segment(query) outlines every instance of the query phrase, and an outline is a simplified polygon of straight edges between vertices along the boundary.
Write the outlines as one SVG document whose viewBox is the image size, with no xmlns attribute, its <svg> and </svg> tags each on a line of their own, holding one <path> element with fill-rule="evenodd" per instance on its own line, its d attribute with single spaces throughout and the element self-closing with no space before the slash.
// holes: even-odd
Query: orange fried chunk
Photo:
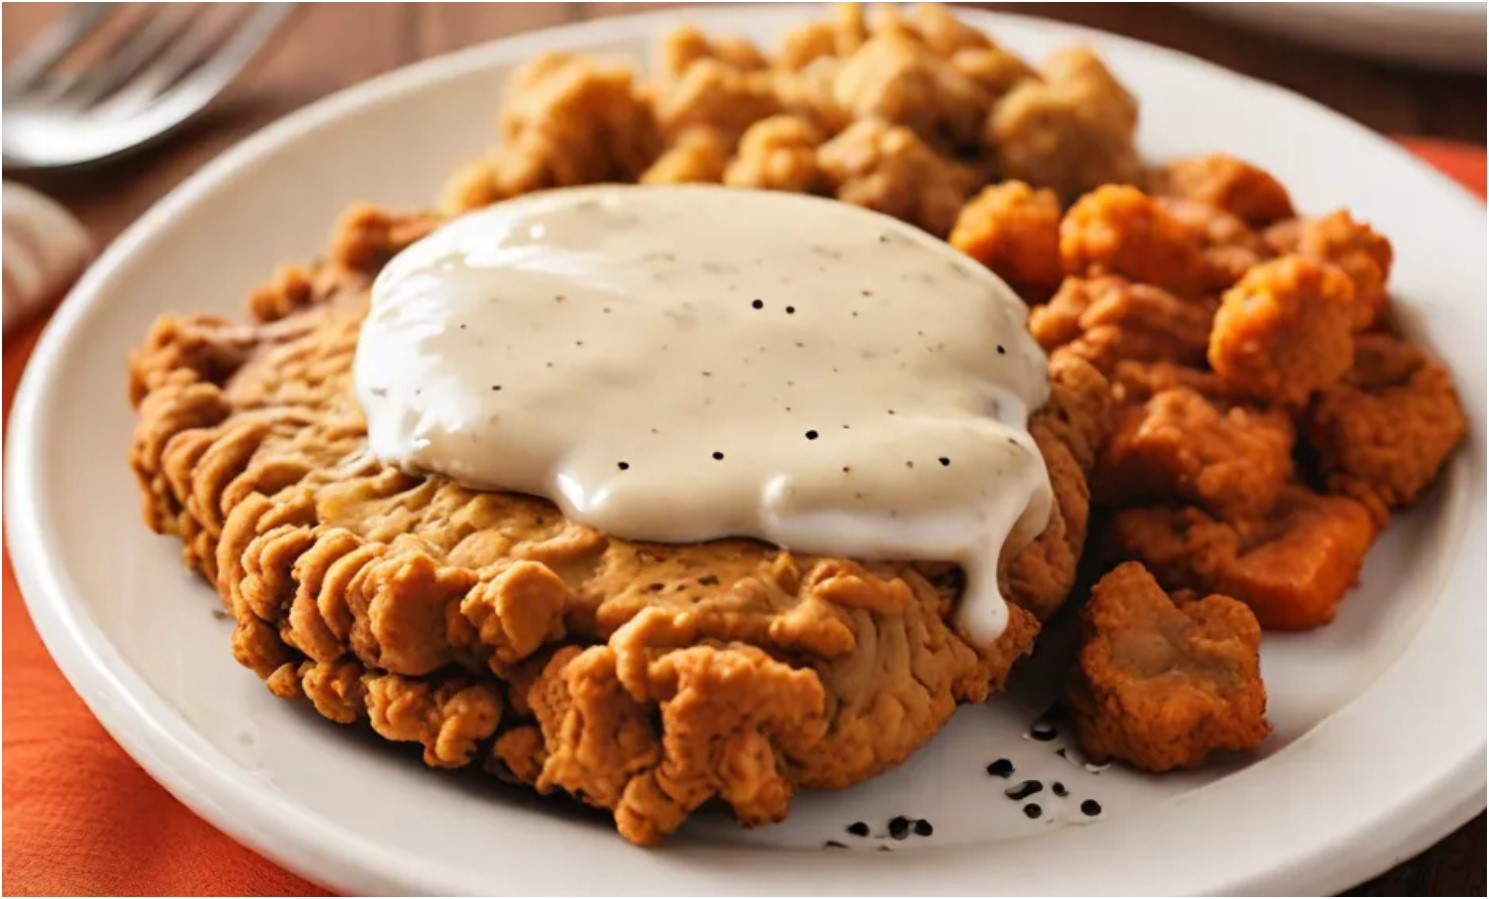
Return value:
<svg viewBox="0 0 1489 899">
<path fill-rule="evenodd" d="M 1212 308 L 1206 301 L 1185 301 L 1162 289 L 1109 276 L 1092 278 L 1067 277 L 1051 301 L 1030 311 L 1029 332 L 1048 352 L 1058 348 L 1086 359 L 1104 373 L 1111 371 L 1120 360 L 1166 361 L 1188 365 L 1202 365 L 1209 335 Z"/>
<path fill-rule="evenodd" d="M 1166 362 L 1152 362 L 1124 359 L 1116 364 L 1109 376 L 1114 397 L 1120 403 L 1141 403 L 1160 392 L 1175 388 L 1187 388 L 1203 396 L 1219 406 L 1229 406 L 1237 399 L 1227 388 L 1224 382 L 1212 371 Z"/>
<path fill-rule="evenodd" d="M 1288 256 L 1253 268 L 1224 296 L 1214 321 L 1207 356 L 1212 367 L 1232 387 L 1259 400 L 1295 405 L 1303 404 L 1311 394 L 1334 383 L 1350 368 L 1354 351 L 1351 330 L 1354 290 L 1348 278 L 1336 269 L 1300 256 Z"/>
<path fill-rule="evenodd" d="M 1192 389 L 1182 387 L 1161 391 L 1141 405 L 1124 407 L 1119 413 L 1115 430 L 1103 449 L 1091 484 L 1097 503 L 1123 505 L 1176 498 L 1196 502 L 1222 520 L 1254 518 L 1268 513 L 1290 475 L 1294 431 L 1288 416 L 1280 410 L 1256 411 L 1237 406 L 1223 411 Z"/>
<path fill-rule="evenodd" d="M 1112 526 L 1113 546 L 1122 557 L 1143 562 L 1167 588 L 1222 592 L 1248 604 L 1266 629 L 1304 630 L 1332 622 L 1339 601 L 1355 580 L 1377 529 L 1364 505 L 1346 497 L 1319 495 L 1298 484 L 1286 485 L 1270 515 L 1262 521 L 1236 524 L 1220 521 L 1196 507 L 1157 507 L 1126 509 L 1115 516 Z"/>
<path fill-rule="evenodd" d="M 1137 103 L 1090 50 L 1080 46 L 1058 50 L 1041 66 L 1041 78 L 1023 78 L 995 103 L 983 133 L 983 148 L 992 155 L 1002 176 L 1049 188 L 1068 198 L 1105 184 L 1135 182 L 1140 172 L 1133 141 L 1137 122 Z"/>
<path fill-rule="evenodd" d="M 1260 627 L 1247 606 L 1222 594 L 1176 604 L 1141 565 L 1127 562 L 1107 574 L 1093 588 L 1083 615 L 1083 642 L 1069 699 L 1078 738 L 1085 753 L 1098 762 L 1117 758 L 1143 770 L 1159 771 L 1198 766 L 1211 752 L 1248 750 L 1260 745 L 1271 729 L 1265 718 L 1266 694 L 1259 668 Z"/>
<path fill-rule="evenodd" d="M 1357 221 L 1345 210 L 1338 210 L 1325 216 L 1299 221 L 1281 222 L 1266 232 L 1267 240 L 1280 252 L 1294 252 L 1339 267 L 1355 286 L 1353 324 L 1356 331 L 1365 330 L 1378 321 L 1387 303 L 1386 285 L 1393 262 L 1393 250 L 1389 241 L 1365 223 Z"/>
<path fill-rule="evenodd" d="M 1156 200 L 1165 211 L 1189 228 L 1198 240 L 1204 271 L 1203 287 L 1208 291 L 1221 291 L 1231 286 L 1251 268 L 1273 255 L 1260 234 L 1253 230 L 1241 219 L 1219 208 L 1192 200 L 1160 197 Z"/>
<path fill-rule="evenodd" d="M 1287 190 L 1272 175 L 1261 169 L 1227 154 L 1214 153 L 1171 161 L 1155 171 L 1149 181 L 1155 195 L 1196 201 L 1223 211 L 1254 227 L 1264 226 L 1295 216 Z"/>
<path fill-rule="evenodd" d="M 1319 394 L 1307 415 L 1305 430 L 1330 490 L 1354 497 L 1368 505 L 1382 524 L 1390 508 L 1408 505 L 1429 485 L 1466 432 L 1466 423 L 1449 371 L 1415 347 L 1389 334 L 1367 334 L 1357 337 L 1356 364 L 1346 379 Z"/>
<path fill-rule="evenodd" d="M 1016 286 L 1042 291 L 1052 290 L 1060 283 L 1059 226 L 1061 213 L 1058 199 L 1052 191 L 1034 189 L 1020 181 L 1008 181 L 985 188 L 962 209 L 949 238 L 951 244 L 976 259 Z"/>
<path fill-rule="evenodd" d="M 1082 197 L 1067 212 L 1060 227 L 1060 250 L 1064 269 L 1067 275 L 1114 274 L 1182 293 L 1192 292 L 1203 286 L 1207 276 L 1198 235 L 1158 203 L 1133 186 L 1106 185 Z"/>
</svg>

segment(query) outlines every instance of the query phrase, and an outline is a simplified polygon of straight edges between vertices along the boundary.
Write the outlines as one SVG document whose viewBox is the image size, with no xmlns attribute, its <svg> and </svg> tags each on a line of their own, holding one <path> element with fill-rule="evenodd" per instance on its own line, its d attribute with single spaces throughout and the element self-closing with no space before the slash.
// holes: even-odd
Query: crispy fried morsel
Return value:
<svg viewBox="0 0 1489 899">
<path fill-rule="evenodd" d="M 1079 46 L 1056 51 L 1041 67 L 1042 79 L 1023 79 L 995 103 L 983 132 L 983 148 L 993 157 L 1002 176 L 1053 189 L 1066 198 L 1073 197 L 1104 184 L 1132 183 L 1139 177 L 1140 168 L 1133 142 L 1137 121 L 1137 104 L 1092 52 Z"/>
<path fill-rule="evenodd" d="M 1141 405 L 1126 406 L 1118 412 L 1115 430 L 1103 448 L 1091 483 L 1095 501 L 1104 505 L 1124 506 L 1175 498 L 1198 503 L 1223 520 L 1258 518 L 1268 513 L 1291 474 L 1294 430 L 1288 415 L 1280 409 L 1259 411 L 1236 407 L 1222 412 L 1196 391 L 1181 387 L 1162 391 Z"/>
<path fill-rule="evenodd" d="M 972 185 L 972 176 L 963 166 L 936 153 L 907 128 L 869 119 L 859 121 L 820 147 L 817 160 L 835 188 L 837 198 L 900 218 L 939 236 L 948 234 Z"/>
<path fill-rule="evenodd" d="M 859 119 L 875 118 L 891 124 L 906 126 L 932 146 L 960 149 L 974 146 L 992 100 L 981 87 L 911 36 L 893 33 L 873 37 L 838 67 L 834 83 L 834 99 Z"/>
<path fill-rule="evenodd" d="M 834 3 L 827 20 L 804 23 L 786 34 L 774 63 L 787 70 L 798 71 L 825 57 L 845 58 L 853 54 L 869 36 L 859 3 Z"/>
<path fill-rule="evenodd" d="M 504 94 L 499 125 L 500 141 L 490 158 L 466 165 L 447 184 L 440 204 L 442 213 L 455 214 L 505 197 L 534 190 L 598 182 L 634 180 L 653 160 L 661 147 L 650 107 L 642 98 L 628 69 L 599 66 L 588 59 L 551 51 L 530 60 L 514 70 Z"/>
<path fill-rule="evenodd" d="M 1322 217 L 1281 222 L 1266 232 L 1266 239 L 1278 253 L 1295 252 L 1338 267 L 1349 277 L 1355 287 L 1353 325 L 1356 331 L 1367 330 L 1378 321 L 1387 303 L 1386 285 L 1393 262 L 1393 250 L 1389 241 L 1365 223 L 1357 221 L 1345 210 L 1338 210 Z"/>
<path fill-rule="evenodd" d="M 1131 283 L 1119 277 L 1067 278 L 1049 303 L 1031 309 L 1028 330 L 1047 351 L 1057 350 L 1084 358 L 1105 374 L 1123 360 L 1160 361 L 1191 365 L 1203 364 L 1209 334 L 1212 309 L 1207 300 L 1183 300 L 1158 287 Z"/>
<path fill-rule="evenodd" d="M 1339 600 L 1355 581 L 1377 529 L 1365 507 L 1351 498 L 1315 494 L 1299 484 L 1286 486 L 1270 515 L 1262 521 L 1234 524 L 1218 521 L 1197 508 L 1156 507 L 1127 509 L 1117 514 L 1112 523 L 1113 546 L 1121 556 L 1143 562 L 1167 588 L 1222 592 L 1248 604 L 1266 629 L 1305 630 L 1331 622 Z"/>
<path fill-rule="evenodd" d="M 1006 596 L 1042 620 L 1049 618 L 1065 599 L 1073 586 L 1089 523 L 1090 493 L 1087 482 L 1099 448 L 1106 439 L 1111 427 L 1111 396 L 1102 374 L 1080 358 L 1067 355 L 1050 359 L 1050 397 L 1046 405 L 1030 417 L 1029 430 L 1046 461 L 1055 500 L 1046 529 L 1032 542 L 1010 557 L 1000 558 L 1000 583 Z"/>
<path fill-rule="evenodd" d="M 824 136 L 836 135 L 853 122 L 853 114 L 839 104 L 833 94 L 833 88 L 836 77 L 836 64 L 826 60 L 801 72 L 774 70 L 770 72 L 771 86 L 781 106 L 782 113 L 800 118 L 808 122 Z"/>
<path fill-rule="evenodd" d="M 908 22 L 914 33 L 930 51 L 942 57 L 948 57 L 960 51 L 994 48 L 993 42 L 984 32 L 966 24 L 954 16 L 945 5 L 937 3 L 917 3 L 911 10 Z"/>
<path fill-rule="evenodd" d="M 1060 227 L 1060 251 L 1066 275 L 1114 274 L 1186 295 L 1205 287 L 1208 277 L 1199 235 L 1160 204 L 1136 188 L 1123 185 L 1105 185 L 1080 198 L 1066 213 Z"/>
<path fill-rule="evenodd" d="M 695 128 L 684 133 L 640 176 L 639 182 L 643 184 L 719 183 L 722 179 L 728 159 L 728 146 L 718 133 L 711 129 Z"/>
<path fill-rule="evenodd" d="M 781 102 L 774 89 L 772 74 L 764 70 L 742 71 L 715 58 L 705 58 L 694 61 L 676 80 L 659 87 L 653 103 L 657 120 L 665 136 L 674 140 L 687 131 L 699 128 L 712 129 L 731 150 L 745 130 L 753 123 L 783 111 Z"/>
<path fill-rule="evenodd" d="M 681 25 L 674 28 L 664 36 L 659 46 L 654 71 L 664 82 L 680 78 L 692 64 L 701 59 L 717 60 L 739 71 L 749 71 L 764 68 L 767 63 L 758 49 L 746 39 L 738 36 L 727 35 L 709 38 L 692 25 Z"/>
<path fill-rule="evenodd" d="M 1356 365 L 1344 381 L 1320 392 L 1306 416 L 1305 433 L 1330 491 L 1351 496 L 1366 504 L 1383 526 L 1391 508 L 1410 505 L 1433 480 L 1466 432 L 1466 423 L 1449 371 L 1412 345 L 1388 334 L 1364 334 L 1356 338 Z"/>
<path fill-rule="evenodd" d="M 1109 375 L 1114 399 L 1120 404 L 1143 403 L 1161 391 L 1177 388 L 1186 388 L 1200 394 L 1220 408 L 1227 408 L 1243 400 L 1229 389 L 1221 378 L 1212 371 L 1166 362 L 1148 362 L 1133 360 L 1120 360 Z"/>
<path fill-rule="evenodd" d="M 953 52 L 949 60 L 954 69 L 980 86 L 991 102 L 995 102 L 1019 84 L 1036 79 L 1037 75 L 1023 59 L 1001 47 L 990 46 L 981 48 L 971 47 Z"/>
<path fill-rule="evenodd" d="M 1272 255 L 1269 247 L 1259 234 L 1238 218 L 1216 207 L 1190 200 L 1158 197 L 1157 201 L 1171 216 L 1185 225 L 1197 236 L 1205 270 L 1203 285 L 1206 291 L 1221 291 L 1231 286 L 1251 268 Z"/>
<path fill-rule="evenodd" d="M 1148 182 L 1154 195 L 1190 200 L 1219 209 L 1254 227 L 1262 227 L 1294 216 L 1291 200 L 1285 188 L 1266 171 L 1227 154 L 1214 153 L 1170 161 L 1151 173 Z"/>
<path fill-rule="evenodd" d="M 1264 402 L 1301 406 L 1313 393 L 1336 383 L 1351 366 L 1353 355 L 1352 323 L 1354 287 L 1339 270 L 1301 256 L 1289 256 L 1252 268 L 1223 298 L 1211 331 L 1207 356 L 1211 366 L 1232 389 Z"/>
<path fill-rule="evenodd" d="M 1061 212 L 1058 199 L 1052 191 L 1033 189 L 1020 181 L 1007 181 L 984 189 L 963 207 L 949 238 L 950 243 L 1014 284 L 1040 292 L 1053 290 L 1060 283 L 1059 226 Z"/>
<path fill-rule="evenodd" d="M 1260 675 L 1258 652 L 1261 634 L 1255 616 L 1241 603 L 1221 594 L 1176 604 L 1141 565 L 1126 562 L 1097 582 L 1083 613 L 1083 644 L 1069 697 L 1078 739 L 1084 752 L 1097 762 L 1118 759 L 1150 772 L 1197 766 L 1213 751 L 1245 751 L 1260 745 L 1271 729 L 1265 719 L 1266 691 Z"/>
<path fill-rule="evenodd" d="M 743 136 L 737 153 L 724 174 L 724 181 L 728 186 L 803 192 L 817 192 L 825 187 L 825 179 L 817 162 L 817 148 L 823 141 L 822 135 L 807 121 L 796 116 L 782 115 L 765 119 L 752 125 Z"/>
</svg>

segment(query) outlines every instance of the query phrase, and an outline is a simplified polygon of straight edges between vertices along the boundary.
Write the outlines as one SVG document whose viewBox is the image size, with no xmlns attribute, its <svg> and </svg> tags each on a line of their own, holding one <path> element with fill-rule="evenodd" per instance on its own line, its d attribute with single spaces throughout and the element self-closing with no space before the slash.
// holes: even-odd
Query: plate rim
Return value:
<svg viewBox="0 0 1489 899">
<path fill-rule="evenodd" d="M 682 16 L 707 27 L 728 27 L 729 16 L 751 14 L 781 19 L 812 7 L 773 4 L 753 11 L 733 6 L 664 9 L 603 18 L 512 35 L 418 62 L 343 89 L 289 114 L 222 153 L 163 197 L 116 239 L 60 304 L 37 344 L 16 393 L 7 425 L 22 429 L 7 442 L 5 517 L 22 527 L 5 529 L 18 582 L 36 628 L 63 674 L 108 731 L 166 789 L 221 830 L 309 880 L 359 892 L 410 891 L 459 879 L 431 880 L 426 866 L 413 857 L 398 857 L 305 808 L 287 808 L 228 771 L 213 768 L 203 751 L 216 752 L 199 734 L 172 732 L 165 724 L 177 715 L 118 654 L 104 630 L 89 617 L 63 571 L 48 559 L 49 512 L 38 503 L 45 457 L 40 447 L 47 411 L 42 401 L 56 384 L 65 342 L 105 296 L 110 278 L 165 229 L 173 215 L 272 157 L 277 148 L 322 124 L 433 82 L 520 59 L 538 49 L 584 45 L 592 36 L 644 38 Z M 1482 732 L 1478 740 L 1409 798 L 1430 803 L 1437 811 L 1415 816 L 1379 814 L 1375 819 L 1333 832 L 1335 843 L 1297 852 L 1267 870 L 1222 881 L 1188 881 L 1194 891 L 1336 890 L 1364 880 L 1441 838 L 1485 807 L 1485 744 Z M 1303 105 L 1395 155 L 1481 214 L 1479 203 L 1454 182 L 1379 135 L 1309 99 L 1180 52 L 1093 29 L 1014 14 L 959 9 L 964 17 L 989 31 L 1011 21 L 1171 58 L 1270 95 L 1274 101 Z M 1363 692 L 1310 732 L 1310 737 L 1364 702 L 1401 668 L 1443 609 L 1439 603 L 1408 646 Z M 1464 463 L 1474 495 L 1458 540 L 1484 539 L 1483 461 L 1481 454 Z M 900 869 L 924 868 L 904 860 L 917 858 L 945 864 L 951 855 L 975 854 L 975 846 L 902 855 Z M 1460 546 L 1446 580 L 1474 580 L 1473 564 Z M 736 869 L 710 884 L 714 890 L 749 888 Z M 868 866 L 845 867 L 842 860 L 812 864 L 814 872 L 863 872 Z M 929 889 L 968 888 L 974 883 L 963 870 Z M 563 889 L 563 883 L 534 881 L 532 888 Z M 1394 851 L 1378 855 L 1361 847 L 1383 844 Z M 687 889 L 705 882 L 684 876 L 677 883 Z M 877 889 L 894 888 L 895 880 L 887 879 Z"/>
</svg>

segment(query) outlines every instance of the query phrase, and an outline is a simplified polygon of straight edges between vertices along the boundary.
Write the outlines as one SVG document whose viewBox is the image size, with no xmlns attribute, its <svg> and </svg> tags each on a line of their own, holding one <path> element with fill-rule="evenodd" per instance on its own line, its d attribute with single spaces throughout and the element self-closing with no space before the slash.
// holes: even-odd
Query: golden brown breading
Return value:
<svg viewBox="0 0 1489 899">
<path fill-rule="evenodd" d="M 773 64 L 789 70 L 800 70 L 823 58 L 844 58 L 853 54 L 869 36 L 860 4 L 841 2 L 832 4 L 827 20 L 807 22 L 794 28 L 785 35 Z"/>
<path fill-rule="evenodd" d="M 940 237 L 948 234 L 973 184 L 973 176 L 963 166 L 936 153 L 909 129 L 872 119 L 859 120 L 819 148 L 818 163 L 833 185 L 837 198 L 900 218 Z"/>
<path fill-rule="evenodd" d="M 1304 430 L 1330 490 L 1363 501 L 1383 525 L 1390 509 L 1411 504 L 1432 481 L 1466 433 L 1466 421 L 1449 372 L 1416 347 L 1388 334 L 1361 334 L 1356 339 L 1356 364 L 1345 380 L 1322 391 L 1307 412 Z"/>
<path fill-rule="evenodd" d="M 1269 512 L 1292 472 L 1293 425 L 1282 409 L 1258 411 L 1236 406 L 1222 411 L 1194 390 L 1181 387 L 1158 392 L 1144 403 L 1120 409 L 1112 435 L 1103 448 L 1091 482 L 1093 497 L 1099 504 L 1124 506 L 1148 502 L 1177 500 L 1195 502 L 1222 520 L 1242 520 L 1261 517 Z"/>
<path fill-rule="evenodd" d="M 1280 253 L 1297 253 L 1338 267 L 1349 277 L 1355 286 L 1353 324 L 1356 331 L 1366 330 L 1379 322 L 1388 300 L 1386 287 L 1393 261 L 1393 250 L 1389 241 L 1365 223 L 1357 221 L 1345 210 L 1338 210 L 1322 217 L 1280 222 L 1265 233 L 1266 240 Z"/>
<path fill-rule="evenodd" d="M 1096 369 L 1078 357 L 1066 355 L 1050 359 L 1051 396 L 1045 406 L 1030 416 L 1029 429 L 1046 462 L 1055 501 L 1045 530 L 1030 544 L 1013 555 L 1000 558 L 1000 580 L 1004 593 L 1043 621 L 1053 614 L 1070 592 L 1074 584 L 1087 533 L 1091 501 L 1088 483 L 1099 447 L 1107 440 L 1112 424 L 1112 404 L 1107 382 Z"/>
<path fill-rule="evenodd" d="M 1114 274 L 1183 294 L 1193 293 L 1206 285 L 1209 278 L 1198 234 L 1164 207 L 1132 186 L 1106 185 L 1080 198 L 1067 212 L 1060 226 L 1060 247 L 1066 275 Z"/>
<path fill-rule="evenodd" d="M 465 765 L 503 724 L 502 692 L 510 689 L 507 730 L 489 755 L 507 775 L 611 809 L 628 838 L 649 842 L 672 830 L 699 803 L 719 796 L 748 824 L 777 819 L 797 786 L 844 787 L 902 761 L 942 725 L 960 702 L 982 701 L 1032 645 L 1039 621 L 1019 603 L 1025 596 L 1047 615 L 1073 581 L 1076 554 L 1028 550 L 1010 587 L 1011 624 L 996 645 L 979 652 L 949 625 L 959 581 L 948 565 L 852 562 L 798 555 L 746 539 L 674 545 L 625 542 L 566 521 L 552 505 L 532 497 L 468 490 L 444 478 L 415 476 L 381 465 L 366 452 L 365 422 L 351 390 L 351 367 L 372 270 L 422 227 L 417 219 L 360 210 L 344 220 L 335 255 L 292 289 L 309 293 L 271 323 L 241 327 L 210 319 L 164 319 L 131 364 L 140 415 L 132 456 L 151 526 L 183 536 L 189 561 L 214 582 L 235 619 L 232 652 L 281 696 L 306 699 L 332 721 L 366 723 L 389 739 L 419 741 L 430 764 Z M 1106 390 L 1100 376 L 1072 361 L 1032 424 L 1041 446 L 1059 453 L 1058 521 L 1042 545 L 1078 546 L 1085 519 L 1084 476 L 1099 440 Z"/>
<path fill-rule="evenodd" d="M 1226 408 L 1244 400 L 1231 392 L 1221 378 L 1212 371 L 1161 361 L 1151 362 L 1125 359 L 1116 363 L 1109 377 L 1114 398 L 1120 404 L 1143 403 L 1161 391 L 1177 388 L 1186 388 L 1199 394 L 1220 408 Z"/>
<path fill-rule="evenodd" d="M 1225 593 L 1249 605 L 1264 628 L 1301 631 L 1331 622 L 1338 602 L 1355 581 L 1377 530 L 1366 508 L 1352 499 L 1317 494 L 1296 483 L 1284 488 L 1276 505 L 1265 519 L 1253 522 L 1224 523 L 1194 507 L 1159 507 L 1127 509 L 1117 514 L 1112 523 L 1112 546 L 1122 558 L 1134 559 L 1146 565 L 1167 588 Z"/>
<path fill-rule="evenodd" d="M 907 127 L 932 146 L 954 149 L 974 147 L 992 100 L 980 86 L 912 36 L 892 32 L 873 37 L 842 62 L 835 73 L 834 96 L 838 104 L 860 119 L 877 119 L 887 123 Z"/>
<path fill-rule="evenodd" d="M 695 128 L 681 135 L 638 179 L 641 184 L 716 183 L 723 179 L 729 156 L 729 148 L 718 132 L 707 128 Z"/>
<path fill-rule="evenodd" d="M 659 43 L 653 72 L 665 82 L 680 78 L 694 62 L 703 59 L 716 60 L 741 72 L 765 68 L 767 63 L 760 51 L 748 40 L 738 36 L 726 35 L 709 38 L 692 25 L 680 25 L 668 32 Z"/>
<path fill-rule="evenodd" d="M 724 183 L 730 186 L 814 193 L 825 188 L 825 179 L 817 160 L 817 150 L 824 138 L 811 123 L 797 116 L 782 115 L 765 119 L 752 125 L 742 136 L 737 154 L 724 173 Z"/>
<path fill-rule="evenodd" d="M 1131 283 L 1117 276 L 1088 278 L 1068 277 L 1049 303 L 1031 309 L 1029 321 L 1030 333 L 1046 350 L 1072 354 L 1086 359 L 1104 373 L 1112 371 L 1120 360 L 1161 361 L 1190 365 L 1203 364 L 1213 308 L 1207 299 L 1183 300 L 1158 287 Z"/>
<path fill-rule="evenodd" d="M 774 88 L 771 73 L 763 70 L 742 71 L 716 58 L 706 57 L 693 61 L 676 79 L 658 86 L 653 101 L 656 119 L 663 135 L 673 140 L 695 129 L 712 129 L 731 149 L 749 125 L 784 110 Z"/>
<path fill-rule="evenodd" d="M 1161 771 L 1200 765 L 1214 750 L 1248 750 L 1260 745 L 1271 729 L 1265 718 L 1266 693 L 1259 669 L 1260 628 L 1247 606 L 1221 594 L 1176 604 L 1141 565 L 1127 562 L 1110 572 L 1094 586 L 1082 617 L 1084 640 L 1069 697 L 1077 735 L 1084 752 L 1095 761 L 1120 760 L 1146 770 Z"/>
<path fill-rule="evenodd" d="M 583 57 L 551 52 L 535 57 L 513 70 L 503 96 L 499 126 L 500 140 L 491 157 L 464 166 L 447 184 L 441 204 L 441 210 L 451 215 L 527 191 L 597 182 L 634 180 L 653 160 L 661 149 L 651 107 L 644 99 L 628 70 L 603 66 Z"/>
<path fill-rule="evenodd" d="M 999 99 L 988 118 L 983 134 L 983 149 L 994 157 L 1000 175 L 1050 189 L 1070 198 L 1105 184 L 1131 183 L 1139 178 L 1140 168 L 1133 142 L 1137 121 L 1137 104 L 1092 52 L 1080 46 L 1056 51 L 1041 67 L 1042 78 L 1021 80 Z"/>
<path fill-rule="evenodd" d="M 1207 357 L 1210 364 L 1231 389 L 1264 402 L 1301 407 L 1313 393 L 1336 383 L 1351 366 L 1353 355 L 1352 322 L 1355 288 L 1337 268 L 1300 256 L 1287 256 L 1252 268 L 1235 286 L 1225 293 L 1211 329 Z"/>
<path fill-rule="evenodd" d="M 1058 198 L 1049 190 L 1035 190 L 1023 182 L 1009 181 L 985 188 L 962 208 L 948 241 L 1010 282 L 1024 294 L 1045 294 L 1058 286 L 1061 276 L 1059 249 L 1059 225 L 1061 214 Z"/>
<path fill-rule="evenodd" d="M 1252 227 L 1261 227 L 1295 217 L 1291 201 L 1285 188 L 1268 172 L 1228 154 L 1214 153 L 1205 155 L 1172 160 L 1150 173 L 1148 182 L 1153 195 L 1194 201 L 1223 211 Z"/>
</svg>

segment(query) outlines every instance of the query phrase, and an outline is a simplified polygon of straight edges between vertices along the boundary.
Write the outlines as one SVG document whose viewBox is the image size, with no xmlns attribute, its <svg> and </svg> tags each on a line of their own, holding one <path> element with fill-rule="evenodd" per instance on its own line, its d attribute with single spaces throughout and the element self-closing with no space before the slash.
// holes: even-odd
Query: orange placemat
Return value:
<svg viewBox="0 0 1489 899">
<path fill-rule="evenodd" d="M 297 894 L 324 895 L 324 891 L 269 862 L 207 824 L 166 793 L 113 742 L 61 676 L 32 627 L 6 553 L 4 561 L 3 608 L 3 844 L 3 888 L 10 895 L 264 895 Z M 1403 139 L 1405 146 L 1483 197 L 1485 191 L 1486 157 L 1484 148 L 1429 140 Z M 42 324 L 37 321 L 7 337 L 3 379 L 4 411 L 8 417 L 13 392 Z"/>
</svg>

